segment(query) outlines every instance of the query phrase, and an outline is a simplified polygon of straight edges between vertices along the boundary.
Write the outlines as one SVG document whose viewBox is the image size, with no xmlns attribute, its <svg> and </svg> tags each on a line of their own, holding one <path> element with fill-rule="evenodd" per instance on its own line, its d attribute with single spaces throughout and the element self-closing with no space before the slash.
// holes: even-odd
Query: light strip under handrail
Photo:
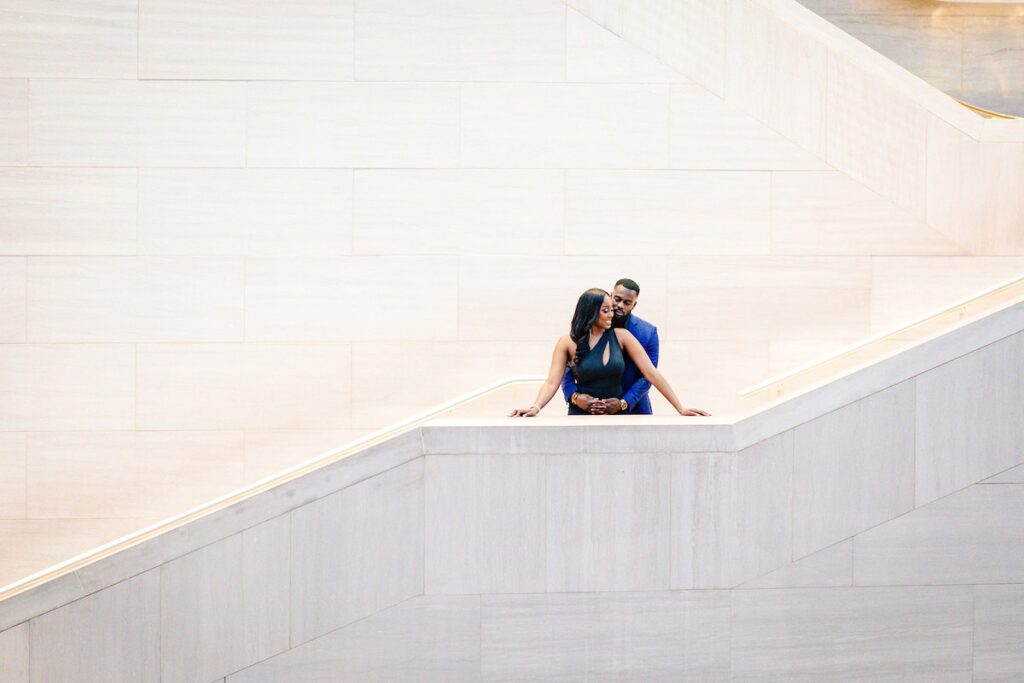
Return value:
<svg viewBox="0 0 1024 683">
<path fill-rule="evenodd" d="M 1010 288 L 1024 281 L 1024 275 L 1022 275 L 947 306 L 940 310 L 930 313 L 898 327 L 890 329 L 842 348 L 830 355 L 804 364 L 796 368 L 739 391 L 737 396 L 743 398 L 811 371 L 880 341 L 897 335 L 921 324 L 949 313 L 982 299 Z"/>
<path fill-rule="evenodd" d="M 512 376 L 488 384 L 473 391 L 433 407 L 362 437 L 333 450 L 209 502 L 93 549 L 6 586 L 0 589 L 0 601 L 40 584 L 53 579 L 188 522 L 224 508 L 233 503 L 287 482 L 325 465 L 343 458 L 374 444 L 402 433 L 444 413 L 506 387 L 515 385 L 542 382 L 546 377 L 526 376 Z"/>
</svg>

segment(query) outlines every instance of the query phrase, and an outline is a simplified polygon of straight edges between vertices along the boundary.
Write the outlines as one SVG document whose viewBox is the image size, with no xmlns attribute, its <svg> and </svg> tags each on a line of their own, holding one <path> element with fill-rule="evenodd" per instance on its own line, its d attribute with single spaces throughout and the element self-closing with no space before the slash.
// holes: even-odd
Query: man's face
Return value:
<svg viewBox="0 0 1024 683">
<path fill-rule="evenodd" d="M 616 285 L 612 292 L 612 297 L 614 321 L 617 323 L 623 322 L 636 305 L 638 294 L 622 285 Z"/>
</svg>

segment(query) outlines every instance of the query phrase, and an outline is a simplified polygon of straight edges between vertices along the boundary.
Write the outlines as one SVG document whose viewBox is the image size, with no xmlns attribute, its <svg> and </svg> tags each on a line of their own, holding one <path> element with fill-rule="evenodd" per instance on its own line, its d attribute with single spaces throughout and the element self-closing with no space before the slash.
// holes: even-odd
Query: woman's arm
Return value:
<svg viewBox="0 0 1024 683">
<path fill-rule="evenodd" d="M 618 327 L 615 331 L 621 347 L 625 349 L 642 374 L 664 395 L 681 416 L 708 416 L 711 414 L 699 409 L 688 409 L 684 408 L 663 374 L 654 366 L 640 342 L 627 330 Z"/>
<path fill-rule="evenodd" d="M 508 414 L 509 417 L 531 417 L 536 416 L 555 394 L 561 382 L 567 361 L 574 350 L 574 345 L 567 335 L 563 335 L 556 343 L 553 353 L 548 375 L 544 383 L 540 388 L 533 404 L 525 409 L 515 409 Z"/>
</svg>

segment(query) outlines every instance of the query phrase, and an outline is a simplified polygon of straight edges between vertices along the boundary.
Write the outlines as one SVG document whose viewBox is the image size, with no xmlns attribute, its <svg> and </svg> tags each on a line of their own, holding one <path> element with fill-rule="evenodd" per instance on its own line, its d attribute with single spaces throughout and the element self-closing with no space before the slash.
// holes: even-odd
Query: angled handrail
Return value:
<svg viewBox="0 0 1024 683">
<path fill-rule="evenodd" d="M 1 588 L 0 601 L 65 574 L 164 532 L 223 508 L 233 503 L 290 481 L 322 466 L 341 459 L 372 445 L 398 435 L 442 414 L 508 386 L 540 382 L 546 377 L 524 376 L 512 376 L 494 382 L 411 416 L 314 458 L 182 513 L 95 548 Z"/>
<path fill-rule="evenodd" d="M 1003 283 L 956 302 L 941 309 L 917 318 L 912 321 L 890 329 L 849 345 L 825 357 L 806 363 L 786 372 L 741 390 L 736 395 L 741 398 L 745 398 L 821 368 L 841 358 L 851 356 L 871 345 L 888 338 L 894 337 L 924 323 L 943 316 L 983 299 L 1008 290 L 1024 282 L 1024 274 Z M 966 311 L 961 310 L 961 318 Z"/>
</svg>

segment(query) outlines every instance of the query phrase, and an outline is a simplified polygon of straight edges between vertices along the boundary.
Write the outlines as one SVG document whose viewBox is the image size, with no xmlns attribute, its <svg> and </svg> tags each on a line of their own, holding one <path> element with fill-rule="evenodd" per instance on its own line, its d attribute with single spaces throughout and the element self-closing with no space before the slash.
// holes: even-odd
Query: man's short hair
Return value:
<svg viewBox="0 0 1024 683">
<path fill-rule="evenodd" d="M 640 289 L 638 285 L 634 280 L 627 278 L 623 278 L 616 281 L 615 286 L 621 285 L 634 292 L 638 295 L 640 293 Z"/>
</svg>

